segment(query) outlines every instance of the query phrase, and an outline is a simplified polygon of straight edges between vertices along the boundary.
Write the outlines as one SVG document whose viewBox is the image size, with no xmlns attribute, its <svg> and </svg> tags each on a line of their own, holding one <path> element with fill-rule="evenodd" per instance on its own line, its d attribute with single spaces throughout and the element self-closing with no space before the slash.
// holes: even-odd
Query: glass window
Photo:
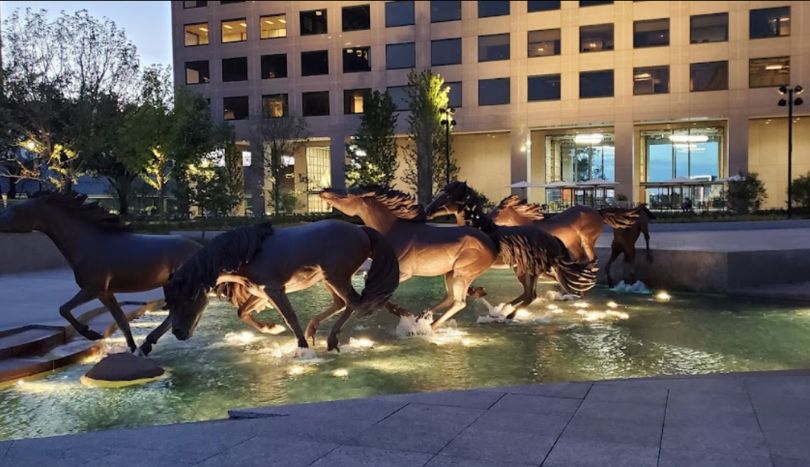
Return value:
<svg viewBox="0 0 810 467">
<path fill-rule="evenodd" d="M 638 21 L 634 21 L 634 48 L 665 46 L 669 46 L 669 18 L 652 20 Z"/>
<path fill-rule="evenodd" d="M 223 116 L 224 120 L 243 120 L 248 118 L 249 114 L 249 105 L 248 96 L 239 96 L 235 97 L 227 97 L 223 98 Z"/>
<path fill-rule="evenodd" d="M 369 71 L 371 70 L 370 61 L 370 47 L 352 47 L 343 49 L 343 73 Z"/>
<path fill-rule="evenodd" d="M 604 5 L 608 5 L 613 3 L 613 1 L 590 0 L 589 0 L 580 0 L 579 3 L 580 8 L 584 7 L 595 6 Z"/>
<path fill-rule="evenodd" d="M 184 44 L 186 47 L 193 46 L 207 45 L 209 42 L 209 32 L 207 23 L 198 23 L 194 24 L 188 24 L 184 26 Z"/>
<path fill-rule="evenodd" d="M 615 181 L 615 145 L 614 134 L 589 129 L 573 134 L 550 135 L 546 137 L 546 182 L 586 182 L 596 180 Z"/>
<path fill-rule="evenodd" d="M 431 65 L 436 66 L 458 64 L 462 63 L 462 43 L 461 38 L 453 38 L 451 39 L 435 40 L 431 41 Z"/>
<path fill-rule="evenodd" d="M 614 43 L 613 24 L 602 24 L 598 25 L 584 26 L 580 27 L 580 52 L 585 52 L 606 51 L 614 49 Z"/>
<path fill-rule="evenodd" d="M 263 118 L 278 118 L 286 116 L 288 113 L 288 94 L 274 94 L 272 95 L 262 95 L 262 102 Z"/>
<path fill-rule="evenodd" d="M 223 0 L 219 2 L 222 5 L 234 4 L 238 3 L 242 3 L 245 1 L 243 0 Z"/>
<path fill-rule="evenodd" d="M 633 95 L 662 94 L 669 93 L 669 66 L 655 66 L 653 67 L 638 67 L 634 68 L 633 77 Z"/>
<path fill-rule="evenodd" d="M 694 63 L 690 65 L 690 91 L 694 92 L 705 91 L 724 90 L 728 89 L 728 61 L 719 61 L 717 62 Z"/>
<path fill-rule="evenodd" d="M 306 92 L 302 94 L 302 107 L 304 116 L 322 116 L 329 115 L 330 112 L 329 107 L 329 91 L 322 91 L 320 92 Z"/>
<path fill-rule="evenodd" d="M 478 50 L 479 62 L 502 60 L 508 60 L 510 57 L 510 38 L 508 33 L 506 34 L 484 35 L 478 37 Z"/>
<path fill-rule="evenodd" d="M 286 54 L 273 54 L 269 55 L 261 55 L 261 79 L 287 78 L 287 58 Z"/>
<path fill-rule="evenodd" d="M 556 10 L 560 9 L 560 1 L 549 1 L 533 0 L 529 0 L 527 3 L 528 12 L 547 11 L 552 10 Z"/>
<path fill-rule="evenodd" d="M 390 70 L 394 69 L 413 68 L 415 65 L 415 44 L 412 42 L 409 43 L 393 44 L 386 44 L 386 69 Z"/>
<path fill-rule="evenodd" d="M 498 78 L 494 79 L 483 79 L 478 81 L 478 100 L 479 106 L 509 104 L 510 102 L 510 78 Z"/>
<path fill-rule="evenodd" d="M 209 63 L 206 59 L 201 61 L 197 61 L 185 62 L 185 72 L 186 76 L 185 81 L 186 85 L 210 83 Z"/>
<path fill-rule="evenodd" d="M 328 51 L 324 50 L 318 51 L 301 52 L 301 70 L 302 76 L 324 75 L 329 73 L 328 60 Z"/>
<path fill-rule="evenodd" d="M 718 14 L 699 15 L 691 16 L 690 21 L 690 42 L 694 44 L 697 43 L 723 42 L 728 40 L 728 13 L 716 13 Z"/>
<path fill-rule="evenodd" d="M 286 15 L 282 14 L 278 15 L 260 16 L 260 39 L 282 38 L 287 36 L 286 21 Z"/>
<path fill-rule="evenodd" d="M 462 82 L 445 82 L 449 89 L 448 96 L 448 103 L 449 107 L 454 108 L 458 108 L 462 107 Z"/>
<path fill-rule="evenodd" d="M 319 9 L 321 10 L 304 11 L 300 12 L 300 33 L 302 36 L 307 35 L 327 34 L 327 13 L 326 9 Z"/>
<path fill-rule="evenodd" d="M 579 94 L 580 98 L 612 97 L 614 93 L 614 74 L 613 70 L 581 72 L 579 76 L 579 83 L 580 87 Z"/>
<path fill-rule="evenodd" d="M 723 128 L 691 128 L 687 129 L 643 131 L 639 134 L 646 157 L 646 182 L 659 182 L 682 178 L 691 179 L 705 177 L 710 179 L 720 176 L 721 152 L 723 145 Z"/>
<path fill-rule="evenodd" d="M 537 101 L 560 100 L 561 96 L 561 74 L 528 76 L 528 101 Z"/>
<path fill-rule="evenodd" d="M 749 88 L 766 87 L 776 87 L 790 84 L 790 57 L 775 57 L 769 58 L 750 59 L 749 64 Z"/>
<path fill-rule="evenodd" d="M 227 43 L 247 41 L 247 26 L 245 17 L 240 19 L 224 20 L 221 23 L 221 43 Z"/>
<path fill-rule="evenodd" d="M 238 57 L 234 58 L 222 59 L 222 82 L 244 81 L 248 79 L 248 70 L 247 57 Z"/>
<path fill-rule="evenodd" d="M 777 8 L 759 9 L 750 10 L 749 22 L 751 39 L 784 36 L 790 36 L 790 7 L 781 7 Z"/>
<path fill-rule="evenodd" d="M 398 86 L 388 87 L 387 91 L 391 98 L 394 104 L 397 111 L 405 111 L 409 110 L 409 106 L 410 98 L 408 92 L 409 86 L 405 85 L 403 86 Z"/>
<path fill-rule="evenodd" d="M 183 7 L 186 9 L 204 7 L 208 6 L 207 5 L 207 0 L 185 0 L 183 3 Z"/>
<path fill-rule="evenodd" d="M 460 20 L 461 18 L 461 1 L 457 0 L 433 0 L 430 2 L 431 14 L 431 23 Z"/>
<path fill-rule="evenodd" d="M 365 30 L 370 29 L 370 5 L 356 5 L 358 6 L 342 7 L 342 31 L 348 31 Z"/>
<path fill-rule="evenodd" d="M 546 30 L 528 31 L 528 57 L 548 56 L 560 55 L 561 51 L 560 29 L 550 29 Z"/>
<path fill-rule="evenodd" d="M 389 1 L 385 3 L 385 15 L 386 27 L 393 27 L 411 25 L 415 23 L 414 1 Z"/>
<path fill-rule="evenodd" d="M 356 89 L 352 90 L 344 90 L 344 114 L 362 114 L 365 100 L 369 95 L 371 91 L 370 89 Z"/>
<path fill-rule="evenodd" d="M 480 18 L 498 16 L 509 15 L 510 11 L 510 2 L 501 0 L 478 0 L 478 17 Z"/>
</svg>

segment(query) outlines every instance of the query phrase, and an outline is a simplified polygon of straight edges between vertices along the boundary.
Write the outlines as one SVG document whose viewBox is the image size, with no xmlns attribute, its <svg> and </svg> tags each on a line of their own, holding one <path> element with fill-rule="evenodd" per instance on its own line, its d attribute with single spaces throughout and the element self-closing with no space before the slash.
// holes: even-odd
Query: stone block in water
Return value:
<svg viewBox="0 0 810 467">
<path fill-rule="evenodd" d="M 87 386 L 113 388 L 147 383 L 159 379 L 165 374 L 165 370 L 152 360 L 137 356 L 130 352 L 111 354 L 102 359 L 81 378 L 81 383 Z"/>
</svg>

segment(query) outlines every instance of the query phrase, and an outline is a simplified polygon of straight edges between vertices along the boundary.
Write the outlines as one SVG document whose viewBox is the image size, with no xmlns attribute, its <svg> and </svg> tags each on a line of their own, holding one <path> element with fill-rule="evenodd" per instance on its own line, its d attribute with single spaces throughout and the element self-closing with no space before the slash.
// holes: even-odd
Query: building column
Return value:
<svg viewBox="0 0 810 467">
<path fill-rule="evenodd" d="M 729 169 L 726 174 L 721 173 L 720 176 L 732 176 L 741 172 L 748 173 L 748 154 L 749 132 L 749 122 L 746 115 L 735 114 L 729 118 L 726 136 L 728 143 L 727 163 L 723 164 Z"/>
<path fill-rule="evenodd" d="M 330 137 L 330 170 L 331 184 L 333 188 L 346 188 L 345 177 L 345 165 L 346 151 L 345 147 L 346 135 L 342 133 L 333 133 Z"/>
<path fill-rule="evenodd" d="M 510 152 L 511 156 L 510 161 L 510 184 L 521 182 L 525 182 L 529 180 L 529 175 L 530 163 L 529 159 L 531 143 L 529 137 L 530 133 L 525 122 L 512 125 L 510 132 Z M 510 188 L 510 193 L 518 195 L 522 197 L 527 197 L 527 189 L 523 188 Z"/>
<path fill-rule="evenodd" d="M 638 199 L 639 187 L 639 167 L 634 149 L 634 129 L 632 121 L 617 121 L 614 125 L 615 151 L 615 180 L 617 184 L 615 192 L 617 198 L 621 195 L 627 196 L 627 203 L 631 205 L 641 201 Z"/>
<path fill-rule="evenodd" d="M 264 154 L 262 142 L 258 139 L 253 139 L 250 141 L 251 161 L 251 165 L 245 169 L 245 186 L 246 192 L 251 196 L 250 203 L 250 207 L 253 217 L 259 217 L 264 216 L 266 211 L 265 194 Z"/>
</svg>

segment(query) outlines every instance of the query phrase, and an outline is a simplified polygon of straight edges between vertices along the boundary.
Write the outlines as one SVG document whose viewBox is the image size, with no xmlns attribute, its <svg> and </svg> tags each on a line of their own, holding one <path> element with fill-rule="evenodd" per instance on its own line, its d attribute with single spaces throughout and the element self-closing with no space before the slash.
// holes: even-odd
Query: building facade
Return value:
<svg viewBox="0 0 810 467">
<path fill-rule="evenodd" d="M 209 98 L 214 116 L 232 121 L 247 157 L 246 183 L 253 210 L 264 209 L 262 147 L 256 130 L 263 119 L 286 114 L 304 115 L 313 135 L 300 153 L 289 156 L 286 178 L 296 210 L 324 210 L 315 193 L 324 186 L 344 184 L 345 143 L 357 128 L 364 94 L 373 89 L 389 91 L 400 109 L 406 110 L 408 72 L 430 68 L 445 78 L 457 122 L 451 144 L 463 178 L 493 201 L 514 192 L 558 210 L 573 204 L 631 204 L 646 202 L 656 209 L 677 208 L 686 197 L 698 208 L 719 208 L 725 179 L 741 172 L 758 172 L 769 193 L 767 207 L 784 207 L 787 175 L 787 111 L 777 105 L 779 85 L 810 85 L 810 5 L 800 1 L 617 1 L 376 1 L 173 1 L 172 8 L 175 84 L 191 87 Z M 795 108 L 793 173 L 797 176 L 810 170 L 810 104 Z M 407 133 L 407 110 L 399 115 L 398 132 Z"/>
</svg>

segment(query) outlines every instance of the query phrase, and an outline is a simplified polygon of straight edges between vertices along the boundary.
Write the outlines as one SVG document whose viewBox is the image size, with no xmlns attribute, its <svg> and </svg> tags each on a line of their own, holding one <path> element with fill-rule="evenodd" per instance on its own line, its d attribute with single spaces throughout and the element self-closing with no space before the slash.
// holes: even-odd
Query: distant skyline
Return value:
<svg viewBox="0 0 810 467">
<path fill-rule="evenodd" d="M 9 1 L 0 1 L 0 13 L 4 21 L 16 9 L 25 10 L 26 8 L 47 10 L 50 17 L 58 16 L 60 11 L 71 12 L 85 9 L 94 17 L 106 17 L 113 21 L 126 32 L 126 36 L 136 45 L 142 66 L 156 63 L 172 65 L 171 22 L 170 1 L 165 1 Z"/>
</svg>

